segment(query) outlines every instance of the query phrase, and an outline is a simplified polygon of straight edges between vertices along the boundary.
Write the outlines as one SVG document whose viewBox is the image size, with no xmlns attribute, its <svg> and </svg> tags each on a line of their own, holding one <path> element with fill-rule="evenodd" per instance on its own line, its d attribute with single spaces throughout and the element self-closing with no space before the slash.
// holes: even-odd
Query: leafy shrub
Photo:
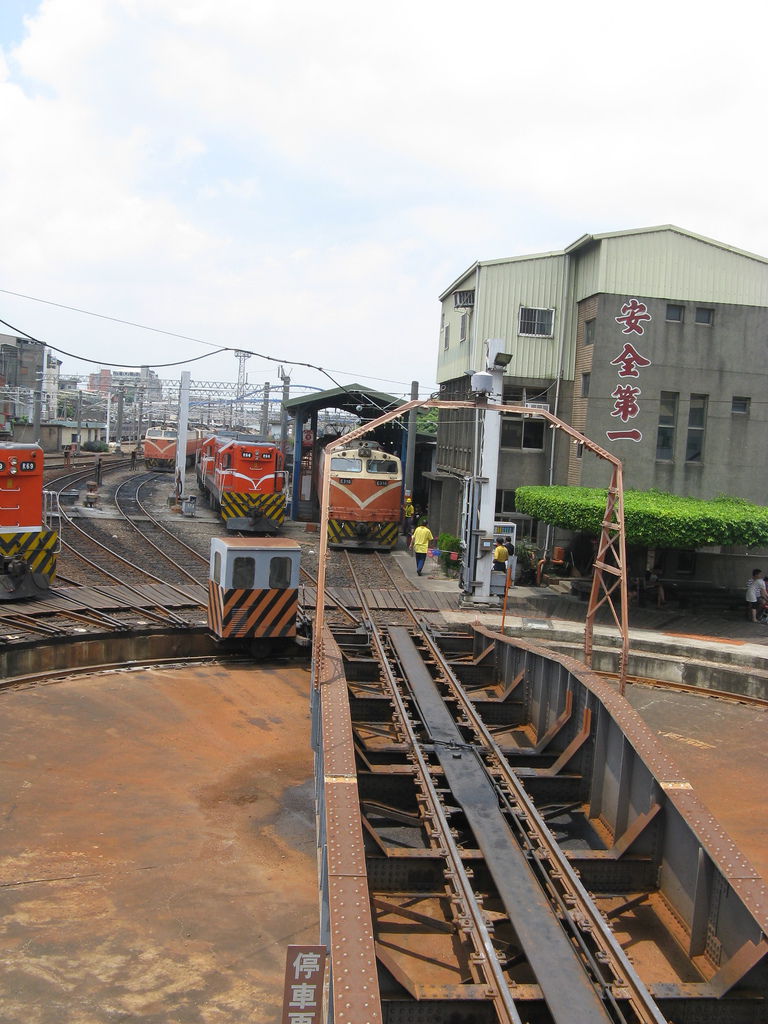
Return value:
<svg viewBox="0 0 768 1024">
<path fill-rule="evenodd" d="M 450 552 L 461 552 L 461 543 L 459 538 L 448 533 L 441 533 L 438 538 L 438 547 L 441 552 L 439 560 L 445 572 L 457 572 L 461 561 L 451 559 Z"/>
<path fill-rule="evenodd" d="M 751 504 L 741 499 L 722 495 L 714 500 L 692 499 L 654 490 L 646 491 L 626 490 L 624 496 L 624 516 L 627 543 L 651 547 L 688 549 L 705 545 L 731 545 L 768 546 L 768 508 Z M 607 491 L 593 488 L 556 486 L 528 486 L 518 488 L 515 493 L 516 508 L 520 511 L 555 526 L 599 535 L 606 505 Z"/>
<path fill-rule="evenodd" d="M 107 452 L 109 449 L 106 443 L 98 441 L 86 441 L 81 446 L 81 451 L 99 453 Z"/>
</svg>

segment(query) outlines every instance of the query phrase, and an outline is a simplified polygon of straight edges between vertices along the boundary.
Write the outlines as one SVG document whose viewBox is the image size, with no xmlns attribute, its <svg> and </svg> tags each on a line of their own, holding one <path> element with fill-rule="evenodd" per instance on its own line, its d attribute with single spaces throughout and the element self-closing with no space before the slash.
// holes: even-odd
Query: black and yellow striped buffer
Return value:
<svg viewBox="0 0 768 1024">
<path fill-rule="evenodd" d="M 221 511 L 222 519 L 226 520 L 232 518 L 247 518 L 254 514 L 262 515 L 280 525 L 284 522 L 286 505 L 286 492 L 277 492 L 269 494 L 262 494 L 251 492 L 233 492 L 225 491 L 221 498 Z"/>
<path fill-rule="evenodd" d="M 21 557 L 26 561 L 32 571 L 42 573 L 51 583 L 55 579 L 58 548 L 58 534 L 54 531 L 44 529 L 39 531 L 4 533 L 0 533 L 0 556 L 9 557 Z"/>
<path fill-rule="evenodd" d="M 296 620 L 298 612 L 298 592 L 297 588 L 256 590 L 236 589 L 224 590 L 209 580 L 208 614 L 210 627 L 217 635 L 227 638 L 264 637 L 296 637 Z"/>
<path fill-rule="evenodd" d="M 356 528 L 358 524 L 348 521 L 329 519 L 328 524 L 328 542 L 334 544 L 343 544 L 351 546 L 358 542 L 374 543 L 388 547 L 394 547 L 398 539 L 399 529 L 398 522 L 374 522 L 366 524 L 368 531 L 364 536 L 359 536 Z"/>
</svg>

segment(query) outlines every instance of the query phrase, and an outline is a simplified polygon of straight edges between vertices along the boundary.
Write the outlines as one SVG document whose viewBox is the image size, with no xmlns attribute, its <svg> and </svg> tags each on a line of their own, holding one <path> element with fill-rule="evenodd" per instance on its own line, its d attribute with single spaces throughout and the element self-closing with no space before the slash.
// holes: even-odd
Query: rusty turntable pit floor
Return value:
<svg viewBox="0 0 768 1024">
<path fill-rule="evenodd" d="M 768 727 L 768 709 L 693 693 L 671 692 L 662 688 L 629 685 L 626 691 L 627 699 L 658 737 L 666 752 L 674 759 L 693 786 L 697 795 L 764 879 L 768 883 L 768 823 L 766 819 L 766 793 L 768 789 L 768 745 L 765 740 Z"/>
<path fill-rule="evenodd" d="M 0 1021 L 30 1024 L 99 1024 L 117 1021 L 150 1024 L 219 1024 L 279 1021 L 286 944 L 317 941 L 317 885 L 307 669 L 294 666 L 214 666 L 114 672 L 4 693 L 0 701 L 0 750 L 3 829 L 0 845 L 0 908 L 3 952 L 0 964 Z"/>
</svg>

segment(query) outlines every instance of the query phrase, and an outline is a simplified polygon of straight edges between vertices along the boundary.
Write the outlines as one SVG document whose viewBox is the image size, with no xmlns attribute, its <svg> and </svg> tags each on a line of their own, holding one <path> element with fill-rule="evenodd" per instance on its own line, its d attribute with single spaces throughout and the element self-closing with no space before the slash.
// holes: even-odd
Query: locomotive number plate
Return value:
<svg viewBox="0 0 768 1024">
<path fill-rule="evenodd" d="M 339 478 L 338 479 L 338 483 L 344 485 L 348 485 L 352 483 L 352 482 L 351 478 L 347 478 L 341 477 Z"/>
<path fill-rule="evenodd" d="M 388 485 L 389 481 L 385 480 L 377 480 L 376 482 L 376 486 L 379 487 L 385 487 Z"/>
<path fill-rule="evenodd" d="M 20 469 L 23 471 L 30 471 L 36 469 L 36 463 L 33 461 L 24 461 L 20 463 Z"/>
<path fill-rule="evenodd" d="M 6 465 L 4 462 L 0 461 L 0 472 L 1 472 L 5 471 L 6 467 Z"/>
<path fill-rule="evenodd" d="M 261 455 L 261 459 L 264 460 L 269 460 L 273 457 L 271 452 L 263 452 Z"/>
<path fill-rule="evenodd" d="M 248 451 L 244 451 L 241 453 L 243 459 L 252 459 L 253 456 L 252 452 Z"/>
</svg>

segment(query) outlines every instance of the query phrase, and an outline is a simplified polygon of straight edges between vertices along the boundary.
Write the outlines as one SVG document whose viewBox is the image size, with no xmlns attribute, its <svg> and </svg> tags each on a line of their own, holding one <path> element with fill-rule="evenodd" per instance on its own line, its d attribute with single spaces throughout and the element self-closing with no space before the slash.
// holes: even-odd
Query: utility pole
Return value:
<svg viewBox="0 0 768 1024">
<path fill-rule="evenodd" d="M 78 451 L 82 449 L 81 437 L 82 421 L 82 392 L 78 389 L 77 396 L 76 414 L 77 416 L 77 445 Z"/>
<path fill-rule="evenodd" d="M 270 386 L 269 382 L 265 382 L 263 393 L 263 400 L 261 422 L 261 433 L 264 440 L 269 440 L 269 408 Z"/>
<path fill-rule="evenodd" d="M 136 393 L 138 397 L 137 416 L 137 436 L 136 440 L 137 444 L 141 443 L 143 412 L 143 389 L 139 387 Z"/>
<path fill-rule="evenodd" d="M 414 468 L 417 421 L 417 411 L 414 407 L 408 415 L 405 480 L 405 494 L 411 498 L 413 494 Z M 412 381 L 410 399 L 412 402 L 418 400 L 419 385 L 417 381 Z"/>
<path fill-rule="evenodd" d="M 116 426 L 116 439 L 118 443 L 122 443 L 123 433 L 124 399 L 124 386 L 120 385 L 118 392 L 117 423 Z"/>
<path fill-rule="evenodd" d="M 485 370 L 472 375 L 471 386 L 478 400 L 475 453 L 475 473 L 472 481 L 466 520 L 467 535 L 465 540 L 468 557 L 463 580 L 463 588 L 473 602 L 487 604 L 491 601 L 490 581 L 495 543 L 494 534 L 495 508 L 501 421 L 499 412 L 484 407 L 490 404 L 500 404 L 503 400 L 503 381 L 504 371 L 512 356 L 506 352 L 503 339 L 487 339 L 484 344 Z"/>
<path fill-rule="evenodd" d="M 33 398 L 33 439 L 39 443 L 40 439 L 41 413 L 42 397 L 42 390 L 35 390 Z"/>
<path fill-rule="evenodd" d="M 247 388 L 247 374 L 245 368 L 245 363 L 250 357 L 250 353 L 245 351 L 238 350 L 234 353 L 239 363 L 235 405 L 235 419 L 239 419 L 239 424 L 233 422 L 233 426 L 239 425 L 242 429 L 245 425 L 245 408 L 244 401 Z"/>
<path fill-rule="evenodd" d="M 286 456 L 288 428 L 288 412 L 286 406 L 290 398 L 290 386 L 291 380 L 290 375 L 286 374 L 283 367 L 279 366 L 279 375 L 283 383 L 282 396 L 281 419 L 280 442 L 280 448 L 284 456 Z"/>
</svg>

